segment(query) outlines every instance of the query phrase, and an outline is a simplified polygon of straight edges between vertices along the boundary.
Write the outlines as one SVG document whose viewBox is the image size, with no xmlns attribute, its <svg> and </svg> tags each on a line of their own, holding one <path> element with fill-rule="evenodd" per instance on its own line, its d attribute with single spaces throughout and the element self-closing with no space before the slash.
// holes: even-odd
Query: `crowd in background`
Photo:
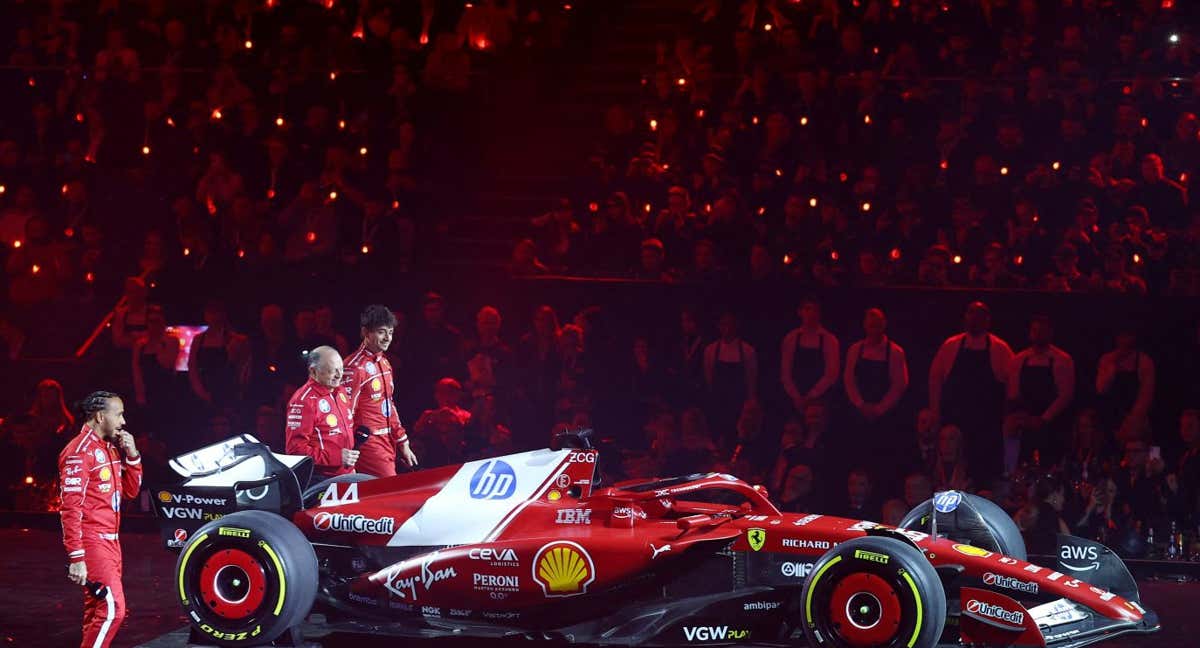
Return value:
<svg viewBox="0 0 1200 648">
<path fill-rule="evenodd" d="M 1185 295 L 1200 291 L 1200 215 L 1186 192 L 1200 162 L 1198 43 L 1172 2 L 705 2 L 662 39 L 636 105 L 612 105 L 581 188 L 515 233 L 511 274 L 619 277 L 659 282 L 724 281 L 754 288 L 796 278 L 818 287 L 895 285 Z M 514 47 L 552 52 L 572 7 L 563 3 L 326 2 L 55 2 L 9 6 L 4 127 L 0 133 L 0 234 L 7 304 L 0 314 L 1 356 L 14 358 L 40 334 L 38 307 L 122 296 L 90 362 L 104 364 L 108 386 L 123 393 L 153 481 L 170 455 L 244 431 L 276 446 L 283 438 L 282 404 L 305 379 L 299 353 L 323 344 L 349 354 L 357 345 L 353 306 L 314 296 L 301 306 L 264 294 L 244 304 L 206 298 L 231 282 L 281 267 L 294 274 L 414 268 L 446 229 L 427 170 L 481 108 L 462 99 L 481 63 Z M 1027 311 L 1028 335 L 1006 341 L 990 331 L 990 310 L 981 302 L 966 309 L 962 332 L 929 354 L 905 351 L 906 331 L 888 335 L 887 313 L 864 302 L 861 326 L 827 329 L 815 299 L 797 304 L 798 327 L 782 336 L 742 331 L 739 312 L 683 309 L 667 337 L 616 334 L 608 302 L 576 310 L 550 304 L 516 316 L 478 301 L 474 320 L 450 321 L 446 296 L 430 292 L 417 304 L 396 304 L 396 404 L 424 467 L 546 446 L 553 432 L 594 427 L 609 479 L 720 470 L 763 484 L 788 511 L 820 511 L 893 523 L 933 491 L 955 488 L 985 493 L 1010 510 L 1036 546 L 1059 528 L 1131 547 L 1150 530 L 1200 525 L 1200 370 L 1159 379 L 1158 361 L 1119 319 L 1093 334 L 1115 340 L 1108 354 L 1083 359 L 1054 344 L 1054 322 Z M 0 507 L 50 507 L 55 456 L 77 427 L 61 384 L 47 377 L 27 406 L 7 412 L 0 430 Z M 202 333 L 169 328 L 165 302 L 189 293 L 204 302 Z M 1178 352 L 1200 364 L 1199 336 Z M 764 289 L 764 299 L 797 299 Z"/>
<path fill-rule="evenodd" d="M 590 160 L 595 172 L 588 189 L 532 221 L 513 251 L 513 273 L 562 273 L 661 280 L 767 279 L 783 275 L 823 285 L 969 286 L 1079 292 L 1198 294 L 1200 212 L 1189 203 L 1188 188 L 1200 162 L 1200 52 L 1183 3 L 1147 2 L 882 2 L 701 1 L 659 45 L 653 66 L 642 76 L 639 102 L 613 104 L 604 116 L 605 134 Z"/>
<path fill-rule="evenodd" d="M 958 489 L 983 493 L 1009 508 L 1026 531 L 1043 544 L 1060 528 L 1127 544 L 1153 529 L 1196 529 L 1200 522 L 1200 371 L 1180 372 L 1178 363 L 1167 363 L 1171 385 L 1158 384 L 1161 370 L 1130 329 L 1117 331 L 1111 349 L 1098 358 L 1077 359 L 1055 343 L 1053 322 L 1046 316 L 1030 316 L 1027 336 L 1007 342 L 991 330 L 991 309 L 981 301 L 967 306 L 960 333 L 945 339 L 933 355 L 911 356 L 889 333 L 886 312 L 866 308 L 860 327 L 832 331 L 823 323 L 821 303 L 807 299 L 796 308 L 797 325 L 779 340 L 740 333 L 738 314 L 729 310 L 712 319 L 685 308 L 665 341 L 649 335 L 615 337 L 607 308 L 594 305 L 567 316 L 546 304 L 533 310 L 527 330 L 513 330 L 496 307 L 483 305 L 461 329 L 447 319 L 446 297 L 430 292 L 413 310 L 396 309 L 399 325 L 388 355 L 396 371 L 396 404 L 423 468 L 548 446 L 554 434 L 594 428 L 607 481 L 720 470 L 765 485 L 784 511 L 820 511 L 893 523 L 935 490 Z M 282 406 L 306 378 L 301 351 L 326 344 L 347 355 L 357 347 L 356 331 L 336 329 L 330 306 L 301 307 L 288 315 L 278 303 L 262 305 L 255 330 L 236 331 L 224 303 L 213 300 L 204 307 L 205 330 L 182 349 L 179 334 L 167 330 L 160 306 L 136 299 L 117 313 L 113 345 L 125 338 L 124 365 L 116 363 L 104 374 L 109 385 L 127 394 L 130 426 L 140 432 L 152 479 L 161 477 L 165 458 L 244 431 L 278 448 L 283 440 Z M 7 505 L 43 507 L 52 488 L 56 452 L 76 427 L 60 383 L 43 379 L 28 409 L 5 418 L 1 438 Z M 929 376 L 927 385 L 910 382 L 910 373 Z"/>
</svg>

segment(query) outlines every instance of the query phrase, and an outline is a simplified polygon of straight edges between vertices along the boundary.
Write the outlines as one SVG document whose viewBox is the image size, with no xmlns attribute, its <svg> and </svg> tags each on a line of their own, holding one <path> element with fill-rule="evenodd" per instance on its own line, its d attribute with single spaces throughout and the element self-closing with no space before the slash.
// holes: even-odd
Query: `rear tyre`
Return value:
<svg viewBox="0 0 1200 648">
<path fill-rule="evenodd" d="M 318 565 L 312 546 L 304 535 L 289 520 L 265 511 L 240 511 L 205 524 L 188 541 L 177 560 L 175 589 L 184 613 L 196 631 L 222 646 L 248 646 L 268 643 L 304 621 L 312 606 L 318 586 Z"/>
<path fill-rule="evenodd" d="M 945 593 L 933 567 L 920 551 L 900 540 L 884 537 L 861 537 L 837 545 L 818 560 L 803 589 L 800 608 L 801 625 L 809 645 L 833 648 L 935 648 L 942 634 L 946 613 Z"/>
</svg>

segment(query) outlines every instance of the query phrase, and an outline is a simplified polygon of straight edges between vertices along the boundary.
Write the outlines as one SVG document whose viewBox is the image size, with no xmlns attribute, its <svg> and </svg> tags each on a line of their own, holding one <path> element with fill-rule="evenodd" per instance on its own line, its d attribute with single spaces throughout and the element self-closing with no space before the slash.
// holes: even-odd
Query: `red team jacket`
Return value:
<svg viewBox="0 0 1200 648">
<path fill-rule="evenodd" d="M 131 461 L 123 460 L 116 446 L 102 439 L 88 426 L 84 425 L 80 434 L 71 440 L 60 454 L 59 461 L 62 507 L 60 512 L 65 547 L 71 563 L 83 561 L 85 556 L 85 544 L 98 540 L 115 540 L 119 531 L 121 499 L 136 497 L 140 489 L 142 477 L 141 458 Z"/>
<path fill-rule="evenodd" d="M 323 478 L 349 473 L 354 469 L 342 466 L 341 449 L 354 449 L 352 403 L 343 389 L 339 388 L 332 390 L 311 379 L 294 393 L 288 404 L 286 424 L 286 453 L 313 457 L 315 474 Z"/>
<path fill-rule="evenodd" d="M 373 354 L 366 350 L 365 345 L 346 358 L 342 385 L 351 401 L 355 427 L 366 427 L 372 436 L 364 447 L 365 452 L 367 444 L 377 446 L 384 456 L 395 460 L 395 444 L 407 441 L 407 434 L 400 422 L 393 402 L 394 384 L 391 364 L 383 353 Z"/>
</svg>

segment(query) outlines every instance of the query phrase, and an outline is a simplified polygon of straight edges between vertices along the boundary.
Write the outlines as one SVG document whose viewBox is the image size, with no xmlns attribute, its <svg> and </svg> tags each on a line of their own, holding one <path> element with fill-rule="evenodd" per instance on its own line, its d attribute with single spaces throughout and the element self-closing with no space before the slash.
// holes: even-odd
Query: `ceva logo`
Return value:
<svg viewBox="0 0 1200 648">
<path fill-rule="evenodd" d="M 474 499 L 491 500 L 503 500 L 513 495 L 516 485 L 516 478 L 512 467 L 504 461 L 493 459 L 482 464 L 470 480 L 470 497 Z"/>
<path fill-rule="evenodd" d="M 713 627 L 684 627 L 683 629 L 686 641 L 712 641 L 735 640 L 746 639 L 749 635 L 749 630 L 732 630 L 725 626 L 717 626 Z"/>
</svg>

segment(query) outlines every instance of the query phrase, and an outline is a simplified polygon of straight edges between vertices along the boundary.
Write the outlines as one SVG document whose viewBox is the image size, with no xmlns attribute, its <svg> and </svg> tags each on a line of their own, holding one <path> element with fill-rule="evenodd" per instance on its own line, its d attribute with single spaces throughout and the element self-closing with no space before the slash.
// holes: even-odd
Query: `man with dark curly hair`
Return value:
<svg viewBox="0 0 1200 648">
<path fill-rule="evenodd" d="M 356 467 L 358 472 L 381 477 L 396 475 L 395 463 L 398 449 L 400 458 L 407 466 L 416 466 L 417 459 L 409 444 L 406 431 L 399 420 L 394 401 L 394 383 L 391 365 L 385 354 L 391 343 L 397 321 L 393 312 L 387 307 L 376 304 L 365 308 L 360 317 L 362 342 L 357 350 L 346 358 L 344 375 L 342 384 L 353 407 L 353 428 L 356 436 L 366 439 L 359 444 L 360 455 Z"/>
</svg>

